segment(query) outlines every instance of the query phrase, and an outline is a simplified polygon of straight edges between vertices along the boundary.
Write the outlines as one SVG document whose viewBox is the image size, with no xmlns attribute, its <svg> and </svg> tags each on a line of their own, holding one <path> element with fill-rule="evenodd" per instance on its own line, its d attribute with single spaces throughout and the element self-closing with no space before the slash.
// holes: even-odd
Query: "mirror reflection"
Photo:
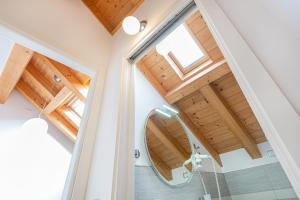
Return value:
<svg viewBox="0 0 300 200">
<path fill-rule="evenodd" d="M 184 163 L 191 157 L 192 151 L 190 140 L 177 115 L 173 115 L 167 112 L 162 109 L 155 109 L 150 113 L 148 118 L 146 122 L 145 131 L 146 146 L 148 151 L 149 156 L 155 171 L 167 184 L 175 186 L 181 185 L 185 183 L 189 182 L 192 176 L 192 165 L 190 164 L 185 165 Z"/>
</svg>

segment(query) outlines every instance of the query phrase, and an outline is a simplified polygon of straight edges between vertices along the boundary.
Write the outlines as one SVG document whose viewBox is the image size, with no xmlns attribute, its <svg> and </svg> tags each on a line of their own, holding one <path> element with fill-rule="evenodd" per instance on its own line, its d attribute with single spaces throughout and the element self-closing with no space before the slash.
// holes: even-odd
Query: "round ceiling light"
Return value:
<svg viewBox="0 0 300 200">
<path fill-rule="evenodd" d="M 42 134 L 47 133 L 48 129 L 48 124 L 44 119 L 38 118 L 32 118 L 28 120 L 22 125 L 22 128 L 23 132 L 31 133 L 36 134 Z"/>
<path fill-rule="evenodd" d="M 127 17 L 123 20 L 122 25 L 124 32 L 130 35 L 134 35 L 138 33 L 140 30 L 141 26 L 140 22 L 136 17 L 132 16 L 129 16 Z"/>
</svg>

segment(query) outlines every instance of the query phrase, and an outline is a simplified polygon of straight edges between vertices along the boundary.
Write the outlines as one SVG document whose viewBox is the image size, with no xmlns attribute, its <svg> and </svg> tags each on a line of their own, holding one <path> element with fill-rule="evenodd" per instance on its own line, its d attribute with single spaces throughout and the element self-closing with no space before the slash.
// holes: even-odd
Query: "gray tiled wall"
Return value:
<svg viewBox="0 0 300 200">
<path fill-rule="evenodd" d="M 264 165 L 247 169 L 226 173 L 225 172 L 225 177 L 232 199 L 235 200 L 251 199 L 252 200 L 258 199 L 262 200 L 287 199 L 297 199 L 295 194 L 287 177 L 284 172 L 279 163 L 274 163 L 272 164 Z"/>
<path fill-rule="evenodd" d="M 279 163 L 275 163 L 257 167 L 241 170 L 218 175 L 222 194 L 224 200 L 292 200 L 296 200 L 298 199 L 291 186 L 289 181 L 286 176 Z M 198 200 L 204 193 L 199 177 L 200 176 L 195 176 L 187 186 L 180 188 L 171 188 L 163 183 L 156 175 L 153 171 L 151 167 L 147 167 L 135 166 L 135 200 Z M 208 191 L 212 196 L 213 198 L 217 198 L 217 189 L 214 174 L 206 172 L 201 174 L 202 175 Z"/>
<path fill-rule="evenodd" d="M 138 200 L 198 200 L 204 193 L 203 187 L 202 187 L 199 176 L 195 176 L 189 184 L 183 187 L 177 188 L 172 188 L 163 183 L 155 174 L 151 167 L 135 166 L 135 199 Z M 207 190 L 211 194 L 213 198 L 217 198 L 217 192 L 215 178 L 212 173 L 202 173 L 203 178 L 206 184 Z M 229 191 L 226 184 L 225 178 L 223 174 L 219 174 L 219 181 L 221 186 L 222 196 L 230 196 Z M 228 200 L 232 200 L 229 197 Z"/>
</svg>

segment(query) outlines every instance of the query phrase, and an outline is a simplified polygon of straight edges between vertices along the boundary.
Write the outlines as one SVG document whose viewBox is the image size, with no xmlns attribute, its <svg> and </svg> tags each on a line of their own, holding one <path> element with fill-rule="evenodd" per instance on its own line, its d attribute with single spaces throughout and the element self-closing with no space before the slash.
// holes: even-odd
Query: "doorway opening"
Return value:
<svg viewBox="0 0 300 200">
<path fill-rule="evenodd" d="M 135 73 L 135 90 L 136 130 L 139 130 L 149 111 L 158 106 L 165 104 L 177 110 L 181 119 L 191 131 L 194 143 L 194 148 L 202 154 L 208 153 L 219 165 L 218 172 L 221 178 L 220 182 L 224 185 L 222 196 L 230 198 L 243 195 L 250 199 L 258 195 L 268 195 L 277 198 L 285 192 L 284 198 L 297 198 L 295 193 L 260 125 L 236 79 L 200 12 L 196 11 L 178 26 L 185 26 L 201 46 L 206 55 L 209 62 L 199 63 L 190 71 L 188 76 L 180 75 L 180 63 L 173 59 L 169 48 L 162 54 L 161 48 L 153 45 L 136 63 L 137 69 Z M 170 145 L 174 140 L 176 145 L 182 143 L 176 137 L 176 130 L 169 127 L 165 131 L 170 140 L 166 142 L 166 137 L 158 137 L 154 133 L 152 141 L 157 141 L 151 150 L 155 155 L 156 161 L 152 158 L 152 163 L 148 160 L 142 137 L 143 130 L 136 132 L 136 147 L 142 151 L 141 158 L 136 160 L 136 195 L 141 199 L 145 198 L 145 193 L 139 195 L 139 191 L 146 191 L 141 183 L 154 181 L 155 176 L 142 176 L 141 174 L 149 173 L 149 166 L 167 166 L 168 172 L 168 179 L 172 180 L 172 172 L 176 178 L 178 163 L 171 159 L 172 150 L 168 151 L 170 155 L 165 154 L 164 148 L 168 146 L 175 149 L 174 145 Z M 204 179 L 212 185 L 208 186 L 211 196 L 216 198 L 215 182 L 206 175 Z M 275 176 L 286 183 L 281 182 L 279 187 L 274 187 Z M 234 187 L 238 185 L 245 185 L 247 190 L 240 191 Z M 147 188 L 150 196 L 156 186 L 152 184 L 153 188 Z M 253 184 L 260 184 L 260 189 L 252 188 Z M 194 197 L 193 194 L 187 192 L 185 198 Z M 253 175 L 252 179 L 246 178 L 249 173 Z M 180 145 L 175 152 L 181 151 Z M 267 189 L 261 191 L 262 186 Z M 166 197 L 173 198 L 166 193 Z M 169 43 L 179 42 L 175 40 Z M 205 171 L 209 174 L 211 170 Z M 142 111 L 147 113 L 138 113 Z"/>
<path fill-rule="evenodd" d="M 61 199 L 69 171 L 73 154 L 77 155 L 73 150 L 78 141 L 78 134 L 80 127 L 86 123 L 84 112 L 92 79 L 89 75 L 74 69 L 31 49 L 1 37 L 1 42 L 8 45 L 2 45 L 1 65 L 0 82 L 0 130 L 1 156 L 3 163 L 1 166 L 1 177 L 0 184 L 3 189 L 0 198 L 5 199 Z"/>
</svg>

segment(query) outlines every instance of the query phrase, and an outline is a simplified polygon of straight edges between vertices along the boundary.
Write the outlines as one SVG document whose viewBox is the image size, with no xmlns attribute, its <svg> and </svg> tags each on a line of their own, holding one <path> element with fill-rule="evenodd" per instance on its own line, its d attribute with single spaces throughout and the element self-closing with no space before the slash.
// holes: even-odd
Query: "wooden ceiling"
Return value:
<svg viewBox="0 0 300 200">
<path fill-rule="evenodd" d="M 143 0 L 82 0 L 83 2 L 91 11 L 104 26 L 107 30 L 109 32 L 113 35 L 121 26 L 122 22 L 125 17 L 130 15 L 134 13 L 134 11 L 145 1 Z"/>
<path fill-rule="evenodd" d="M 189 73 L 178 73 L 178 68 L 166 60 L 165 57 L 158 54 L 154 48 L 137 63 L 138 68 L 142 71 L 145 77 L 150 81 L 153 86 L 168 103 L 178 108 L 182 120 L 186 123 L 193 133 L 217 161 L 221 164 L 219 154 L 235 150 L 243 147 L 253 159 L 261 157 L 257 144 L 267 140 L 259 124 L 229 67 L 200 13 L 196 12 L 185 22 L 192 35 L 200 44 L 209 58 L 209 62 L 203 64 Z"/>
<path fill-rule="evenodd" d="M 147 120 L 146 133 L 146 138 L 148 150 L 154 164 L 162 176 L 168 181 L 172 180 L 172 170 L 182 166 L 185 161 L 190 158 L 192 152 L 189 140 L 186 135 L 184 130 L 181 125 L 175 117 L 169 118 L 163 116 L 159 114 L 154 114 Z M 188 169 L 191 170 L 191 166 L 188 166 Z"/>
<path fill-rule="evenodd" d="M 79 104 L 84 105 L 87 91 L 89 86 L 90 78 L 87 76 L 47 57 L 33 51 L 20 45 L 15 44 L 12 49 L 0 78 L 0 101 L 3 105 L 8 98 L 12 90 L 16 89 L 36 107 L 40 111 L 46 116 L 48 120 L 52 123 L 64 134 L 72 141 L 75 142 L 77 133 L 79 128 L 80 120 L 82 116 L 74 106 Z M 59 83 L 54 79 L 55 75 L 59 79 Z"/>
</svg>

